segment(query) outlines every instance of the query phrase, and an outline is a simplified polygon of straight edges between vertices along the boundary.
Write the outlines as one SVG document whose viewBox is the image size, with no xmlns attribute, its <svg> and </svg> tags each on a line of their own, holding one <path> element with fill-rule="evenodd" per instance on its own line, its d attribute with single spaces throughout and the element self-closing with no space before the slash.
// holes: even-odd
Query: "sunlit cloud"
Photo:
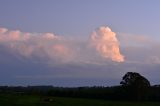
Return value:
<svg viewBox="0 0 160 106">
<path fill-rule="evenodd" d="M 101 55 L 106 58 L 112 59 L 114 61 L 119 62 L 123 62 L 124 60 L 124 56 L 120 53 L 120 49 L 118 39 L 116 37 L 116 33 L 112 32 L 110 28 L 108 27 L 100 27 L 100 28 L 93 32 L 91 36 L 91 41 L 92 45 L 96 47 L 96 49 L 100 54 Z"/>
<path fill-rule="evenodd" d="M 86 40 L 85 45 L 81 43 L 85 41 L 83 41 L 79 43 L 81 44 L 77 44 L 76 39 L 72 38 L 73 39 L 67 39 L 61 36 L 58 36 L 52 33 L 34 33 L 22 32 L 18 30 L 9 30 L 5 28 L 0 28 L 0 44 L 4 46 L 8 49 L 15 53 L 17 55 L 23 56 L 29 58 L 33 58 L 35 57 L 39 59 L 43 59 L 51 61 L 64 61 L 72 61 L 76 62 L 81 61 L 87 62 L 85 61 L 90 61 L 91 58 L 95 56 L 96 53 L 92 53 L 92 57 L 88 55 L 91 50 L 92 49 L 87 46 L 91 43 L 92 43 L 93 47 L 98 51 L 101 56 L 116 62 L 122 62 L 124 61 L 124 57 L 120 52 L 119 43 L 114 32 L 112 32 L 110 28 L 106 27 L 101 27 L 92 34 L 89 42 L 88 43 Z M 82 47 L 82 45 L 86 47 L 86 48 Z"/>
<path fill-rule="evenodd" d="M 30 58 L 35 57 L 42 58 L 53 59 L 57 58 L 57 60 L 62 60 L 67 58 L 65 57 L 70 57 L 71 54 L 69 48 L 64 44 L 63 43 L 63 39 L 61 39 L 61 37 L 56 35 L 52 33 L 25 33 L 18 30 L 15 30 L 11 31 L 5 28 L 0 28 L 0 44 L 4 46 L 8 49 L 15 52 L 18 56 L 19 55 Z"/>
</svg>

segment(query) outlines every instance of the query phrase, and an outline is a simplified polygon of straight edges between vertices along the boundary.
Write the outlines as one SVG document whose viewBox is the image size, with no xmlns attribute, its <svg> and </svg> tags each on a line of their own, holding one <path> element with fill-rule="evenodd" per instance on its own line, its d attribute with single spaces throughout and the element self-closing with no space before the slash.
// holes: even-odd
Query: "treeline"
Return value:
<svg viewBox="0 0 160 106">
<path fill-rule="evenodd" d="M 122 81 L 119 83 L 122 84 L 118 86 L 106 87 L 96 87 L 98 86 L 90 87 L 76 87 L 72 88 L 66 87 L 62 87 L 44 86 L 29 86 L 25 87 L 19 86 L 15 87 L 11 86 L 0 86 L 0 93 L 14 94 L 23 95 L 37 95 L 54 96 L 65 97 L 84 98 L 105 99 L 106 100 L 125 100 L 144 101 L 160 101 L 160 85 L 151 86 L 149 81 L 138 73 L 134 72 L 128 72 L 122 77 Z"/>
<path fill-rule="evenodd" d="M 68 88 L 62 87 L 44 86 L 29 86 L 25 87 L 19 86 L 15 87 L 11 86 L 0 86 L 0 93 L 12 94 L 21 95 L 36 95 L 51 96 L 66 97 L 83 98 L 92 98 L 97 99 L 114 100 L 139 100 L 156 101 L 160 101 L 160 87 L 159 85 L 155 85 L 150 87 L 148 93 L 144 95 L 142 95 L 142 97 L 137 99 L 133 92 L 128 92 L 128 90 L 122 86 L 103 87 L 93 86 L 95 87 L 82 87 Z"/>
</svg>

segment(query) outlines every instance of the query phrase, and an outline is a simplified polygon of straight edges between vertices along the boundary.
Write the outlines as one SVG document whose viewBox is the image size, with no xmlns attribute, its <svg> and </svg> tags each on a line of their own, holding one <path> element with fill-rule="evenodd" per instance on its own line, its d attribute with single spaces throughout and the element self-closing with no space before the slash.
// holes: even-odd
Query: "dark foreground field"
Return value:
<svg viewBox="0 0 160 106">
<path fill-rule="evenodd" d="M 116 101 L 108 101 L 102 100 L 86 99 L 72 98 L 56 97 L 37 96 L 31 95 L 21 95 L 13 94 L 15 95 L 7 94 L 0 94 L 0 106 L 160 106 L 160 102 L 132 102 Z"/>
</svg>

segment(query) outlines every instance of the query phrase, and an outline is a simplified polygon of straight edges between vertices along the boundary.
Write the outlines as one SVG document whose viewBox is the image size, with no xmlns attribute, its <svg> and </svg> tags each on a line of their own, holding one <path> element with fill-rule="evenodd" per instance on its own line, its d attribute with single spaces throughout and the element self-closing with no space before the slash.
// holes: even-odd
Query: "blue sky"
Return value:
<svg viewBox="0 0 160 106">
<path fill-rule="evenodd" d="M 137 34 L 141 34 L 153 36 L 158 36 L 159 32 L 160 23 L 159 21 L 160 15 L 158 14 L 160 9 L 158 0 L 150 1 L 146 0 L 136 1 L 121 0 L 123 1 L 109 0 L 100 0 L 102 1 L 94 0 L 69 0 L 65 1 L 61 0 L 47 0 L 35 1 L 29 0 L 25 1 L 17 0 L 12 1 L 8 0 L 2 0 L 0 4 L 0 9 L 1 17 L 0 24 L 1 22 L 1 27 L 5 27 L 13 29 L 19 29 L 26 32 L 53 32 L 61 35 L 84 36 L 88 36 L 93 29 L 102 25 L 107 25 L 113 28 L 117 32 L 121 32 Z"/>
<path fill-rule="evenodd" d="M 151 82 L 153 84 L 158 84 L 160 80 L 158 77 L 160 73 L 158 70 L 160 62 L 159 39 L 160 29 L 160 15 L 159 13 L 160 9 L 159 5 L 160 1 L 156 0 L 151 1 L 147 0 L 134 1 L 128 0 L 117 1 L 119 0 L 41 0 L 37 1 L 29 0 L 21 1 L 23 0 L 1 0 L 0 3 L 0 46 L 0 68 L 1 66 L 0 84 L 4 85 L 6 84 L 10 85 L 45 84 L 45 85 L 49 84 L 59 86 L 72 86 L 113 85 L 119 84 L 122 76 L 129 71 L 135 71 L 140 73 L 147 77 Z M 111 49 L 107 46 L 111 44 L 115 44 L 115 46 L 121 51 L 117 54 L 120 58 L 110 55 L 106 55 L 107 51 L 102 51 L 104 50 L 98 46 L 105 46 L 107 50 Z M 103 31 L 107 33 L 106 36 L 115 36 L 112 32 L 116 33 L 116 37 L 110 40 L 104 40 Z M 124 62 L 118 63 L 123 60 L 124 55 Z M 118 41 L 116 43 L 114 39 Z"/>
</svg>

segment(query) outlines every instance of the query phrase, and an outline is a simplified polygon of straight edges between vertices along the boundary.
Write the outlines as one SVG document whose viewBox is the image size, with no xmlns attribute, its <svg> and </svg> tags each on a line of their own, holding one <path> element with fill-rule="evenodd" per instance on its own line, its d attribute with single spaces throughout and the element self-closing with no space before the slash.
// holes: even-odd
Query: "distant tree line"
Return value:
<svg viewBox="0 0 160 106">
<path fill-rule="evenodd" d="M 3 93 L 13 94 L 20 95 L 39 95 L 52 96 L 65 97 L 84 98 L 104 99 L 107 100 L 127 100 L 142 101 L 146 100 L 147 101 L 160 101 L 160 85 L 158 85 L 150 86 L 150 85 L 149 81 L 138 73 L 132 72 L 127 72 L 123 77 L 121 82 L 119 83 L 122 84 L 118 86 L 106 87 L 99 86 L 87 87 L 72 87 L 74 88 L 68 87 L 62 87 L 44 86 L 29 86 L 25 87 L 21 86 L 0 86 L 0 94 Z"/>
</svg>

